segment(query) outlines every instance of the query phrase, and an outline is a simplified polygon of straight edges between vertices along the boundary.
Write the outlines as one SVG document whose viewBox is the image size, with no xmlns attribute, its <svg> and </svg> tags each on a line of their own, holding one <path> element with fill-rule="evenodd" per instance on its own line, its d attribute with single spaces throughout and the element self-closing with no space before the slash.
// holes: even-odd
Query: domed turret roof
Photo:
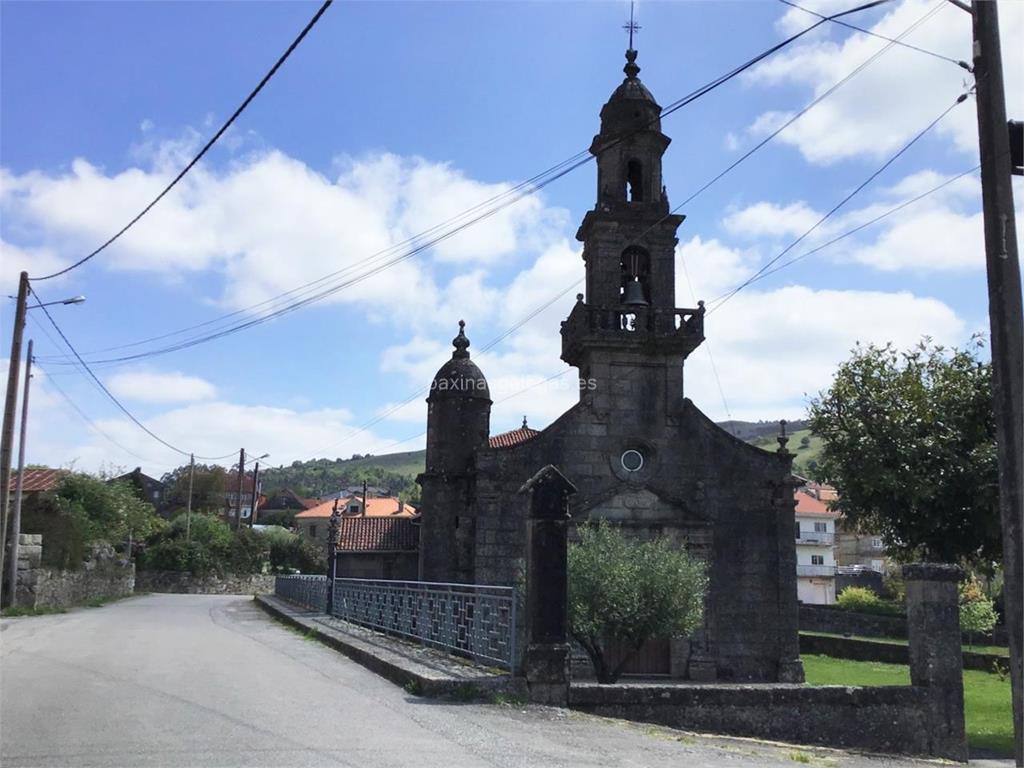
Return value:
<svg viewBox="0 0 1024 768">
<path fill-rule="evenodd" d="M 641 68 L 636 63 L 637 51 L 631 48 L 626 53 L 627 63 L 623 70 L 627 76 L 613 93 L 601 111 L 601 133 L 605 136 L 615 136 L 623 133 L 649 129 L 660 133 L 660 119 L 661 109 L 650 92 L 637 76 Z"/>
<path fill-rule="evenodd" d="M 477 365 L 470 360 L 469 348 L 470 342 L 464 333 L 465 321 L 459 320 L 459 334 L 453 340 L 454 349 L 451 359 L 439 369 L 431 384 L 431 390 L 428 400 L 441 397 L 448 398 L 464 397 L 490 400 L 489 387 L 483 374 Z"/>
</svg>

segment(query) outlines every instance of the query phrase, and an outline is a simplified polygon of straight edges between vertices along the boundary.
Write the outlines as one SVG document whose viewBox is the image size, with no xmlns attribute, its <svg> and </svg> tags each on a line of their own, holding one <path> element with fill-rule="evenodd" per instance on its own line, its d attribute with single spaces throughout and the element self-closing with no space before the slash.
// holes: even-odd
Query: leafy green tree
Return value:
<svg viewBox="0 0 1024 768">
<path fill-rule="evenodd" d="M 991 365 L 978 359 L 981 341 L 975 337 L 970 348 L 948 350 L 925 341 L 904 354 L 891 346 L 856 346 L 850 359 L 840 365 L 830 388 L 811 401 L 809 412 L 812 431 L 825 439 L 818 472 L 842 492 L 835 506 L 857 529 L 882 535 L 888 551 L 904 561 L 915 559 L 966 563 L 986 567 L 1000 558 L 1000 525 L 997 501 L 997 465 L 991 393 Z"/>
<path fill-rule="evenodd" d="M 190 526 L 185 516 L 180 515 L 149 541 L 141 564 L 145 569 L 154 570 L 187 571 L 197 575 L 220 574 L 250 574 L 263 572 L 269 561 L 270 543 L 265 537 L 245 526 L 236 531 L 216 515 L 201 513 L 193 513 Z"/>
<path fill-rule="evenodd" d="M 579 541 L 570 545 L 568 551 L 570 633 L 589 655 L 599 682 L 608 683 L 617 680 L 625 665 L 648 639 L 655 636 L 690 635 L 701 624 L 707 583 L 705 564 L 665 539 L 644 542 L 629 538 L 619 530 L 604 522 L 578 527 Z M 608 653 L 609 640 L 620 643 L 630 650 L 614 667 Z"/>
<path fill-rule="evenodd" d="M 326 559 L 324 550 L 300 535 L 279 528 L 266 530 L 263 534 L 269 544 L 269 559 L 271 571 L 277 573 L 289 573 L 318 574 L 326 572 Z"/>
<path fill-rule="evenodd" d="M 975 635 L 989 633 L 995 626 L 998 618 L 995 609 L 993 601 L 987 597 L 978 581 L 973 578 L 960 585 L 959 596 L 959 607 L 961 631 L 968 633 L 968 637 L 971 644 Z"/>
<path fill-rule="evenodd" d="M 225 506 L 226 471 L 222 466 L 197 464 L 192 479 L 192 508 L 194 512 L 220 512 Z M 166 484 L 165 502 L 171 509 L 180 510 L 186 509 L 188 504 L 190 469 L 189 465 L 185 464 L 164 475 L 161 480 Z"/>
</svg>

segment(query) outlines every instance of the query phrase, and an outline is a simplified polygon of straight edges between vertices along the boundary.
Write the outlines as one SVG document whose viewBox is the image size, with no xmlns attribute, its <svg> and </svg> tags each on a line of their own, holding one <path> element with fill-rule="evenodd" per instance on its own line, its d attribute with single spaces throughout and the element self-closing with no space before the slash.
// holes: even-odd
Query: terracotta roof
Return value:
<svg viewBox="0 0 1024 768">
<path fill-rule="evenodd" d="M 836 518 L 840 516 L 838 512 L 830 511 L 826 503 L 801 490 L 794 491 L 796 503 L 795 513 L 798 515 L 818 515 Z"/>
<path fill-rule="evenodd" d="M 65 476 L 69 474 L 67 470 L 44 468 L 38 469 L 26 469 L 23 484 L 23 493 L 48 491 L 54 489 Z M 11 480 L 11 493 L 16 487 L 18 472 L 13 472 Z"/>
<path fill-rule="evenodd" d="M 416 515 L 416 508 L 406 503 L 399 513 L 400 505 L 399 499 L 392 497 L 371 497 L 366 500 L 366 514 L 357 517 L 402 518 L 410 518 Z M 335 504 L 334 500 L 329 500 L 295 515 L 295 519 L 327 518 L 331 516 Z M 361 498 L 352 496 L 338 500 L 338 507 L 344 511 L 350 502 L 354 500 L 361 502 Z"/>
<path fill-rule="evenodd" d="M 489 448 L 508 448 L 519 444 L 531 439 L 541 432 L 525 426 L 521 428 L 496 435 L 489 438 Z"/>
<path fill-rule="evenodd" d="M 410 517 L 351 517 L 342 519 L 339 531 L 338 552 L 378 552 L 415 551 L 418 547 L 419 527 Z"/>
</svg>

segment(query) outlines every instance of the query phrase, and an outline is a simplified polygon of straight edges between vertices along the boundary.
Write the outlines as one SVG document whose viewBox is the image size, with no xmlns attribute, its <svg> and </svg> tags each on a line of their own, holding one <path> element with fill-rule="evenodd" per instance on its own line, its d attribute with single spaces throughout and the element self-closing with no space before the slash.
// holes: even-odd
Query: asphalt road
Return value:
<svg viewBox="0 0 1024 768">
<path fill-rule="evenodd" d="M 685 735 L 680 732 L 588 716 L 552 708 L 481 704 L 439 703 L 414 697 L 329 649 L 273 622 L 248 598 L 225 596 L 154 595 L 132 598 L 97 609 L 82 609 L 63 615 L 2 620 L 0 626 L 0 763 L 4 766 L 130 767 L 159 766 L 357 766 L 361 768 L 515 766 L 677 766 L 689 768 L 815 765 L 865 768 L 926 763 L 854 756 L 832 751 L 769 745 L 751 741 Z"/>
</svg>

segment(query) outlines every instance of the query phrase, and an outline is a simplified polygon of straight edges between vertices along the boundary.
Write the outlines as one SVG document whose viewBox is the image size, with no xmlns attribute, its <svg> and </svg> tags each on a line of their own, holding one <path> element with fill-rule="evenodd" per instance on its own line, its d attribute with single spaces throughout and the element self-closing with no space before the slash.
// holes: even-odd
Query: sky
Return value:
<svg viewBox="0 0 1024 768">
<path fill-rule="evenodd" d="M 169 195 L 112 247 L 63 277 L 33 283 L 43 302 L 85 294 L 85 304 L 51 307 L 53 318 L 110 392 L 168 448 L 131 422 L 72 361 L 39 309 L 30 310 L 26 334 L 36 344 L 27 459 L 32 463 L 108 472 L 139 466 L 156 477 L 195 455 L 268 454 L 267 464 L 414 450 L 424 445 L 427 388 L 462 320 L 493 397 L 492 435 L 528 423 L 541 429 L 576 401 L 576 377 L 560 359 L 559 324 L 569 313 L 584 269 L 575 229 L 596 198 L 596 172 L 591 162 L 437 244 L 281 317 L 199 345 L 127 361 L 103 360 L 154 351 L 233 322 L 257 321 L 278 295 L 328 276 L 324 288 L 363 275 L 406 242 L 586 149 L 598 128 L 598 111 L 623 78 L 627 2 L 336 2 L 227 134 Z M 965 345 L 988 325 L 979 179 L 971 172 L 891 216 L 752 284 L 718 307 L 714 301 L 750 277 L 860 185 L 970 87 L 972 75 L 951 61 L 826 23 L 709 94 L 664 118 L 662 130 L 673 139 L 663 162 L 669 201 L 676 206 L 817 97 L 824 97 L 741 165 L 685 204 L 677 249 L 677 306 L 707 301 L 706 342 L 685 364 L 686 395 L 714 420 L 799 418 L 856 343 Z M 21 269 L 39 277 L 75 262 L 119 230 L 164 187 L 236 108 L 319 8 L 304 2 L 5 2 L 0 10 L 0 290 L 12 295 Z M 816 21 L 817 16 L 773 1 L 638 3 L 640 77 L 664 107 Z M 972 96 L 949 113 L 785 257 L 799 256 L 978 164 L 975 102 Z M 955 61 L 970 59 L 970 16 L 944 0 L 895 0 L 845 20 Z M 1024 39 L 1024 3 L 1002 2 L 1000 12 L 1009 114 L 1024 116 L 1024 53 L 1004 41 Z M 849 0 L 806 0 L 806 8 L 828 14 L 857 5 Z M 10 333 L 14 301 L 3 299 L 0 338 Z"/>
</svg>

